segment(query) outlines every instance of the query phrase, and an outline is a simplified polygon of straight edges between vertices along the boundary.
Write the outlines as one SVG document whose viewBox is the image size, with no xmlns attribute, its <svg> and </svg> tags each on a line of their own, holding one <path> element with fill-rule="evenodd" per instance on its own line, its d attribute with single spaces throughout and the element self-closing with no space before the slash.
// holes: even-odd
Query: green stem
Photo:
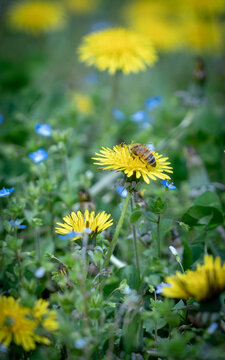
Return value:
<svg viewBox="0 0 225 360">
<path fill-rule="evenodd" d="M 39 230 L 37 229 L 35 229 L 35 237 L 36 253 L 36 257 L 38 262 L 40 262 L 40 243 L 39 234 Z"/>
<path fill-rule="evenodd" d="M 108 127 L 112 118 L 111 112 L 113 107 L 115 107 L 117 98 L 118 96 L 119 78 L 120 72 L 116 71 L 112 78 L 112 86 L 111 93 L 106 110 L 105 123 L 105 128 L 109 128 Z"/>
<path fill-rule="evenodd" d="M 133 244 L 135 259 L 136 269 L 137 267 L 138 281 L 140 285 L 140 272 L 139 257 L 138 253 L 137 238 L 137 233 L 135 224 L 132 224 L 133 240 Z M 134 193 L 131 198 L 131 209 L 133 213 L 135 205 L 134 197 Z"/>
<path fill-rule="evenodd" d="M 158 336 L 157 333 L 157 320 L 155 320 L 155 343 L 157 347 Z M 157 301 L 157 298 L 155 290 L 154 293 L 155 301 Z"/>
<path fill-rule="evenodd" d="M 161 257 L 161 251 L 160 236 L 160 215 L 158 215 L 157 226 L 157 241 L 158 255 L 159 260 Z"/>
<path fill-rule="evenodd" d="M 131 196 L 129 191 L 125 200 L 123 209 L 118 223 L 113 237 L 112 241 L 109 246 L 108 252 L 107 252 L 105 260 L 103 264 L 103 265 L 104 270 L 108 266 L 111 256 L 112 255 L 117 242 L 120 231 L 123 224 L 126 212 L 128 207 L 129 201 Z"/>
<path fill-rule="evenodd" d="M 20 257 L 20 253 L 17 246 L 19 245 L 17 243 L 16 246 L 16 258 L 18 269 L 18 293 L 20 297 L 21 288 L 22 276 L 21 261 Z M 15 232 L 16 242 L 18 239 L 18 235 L 17 237 L 18 233 L 16 228 L 15 230 Z"/>
<path fill-rule="evenodd" d="M 66 153 L 63 158 L 64 165 L 67 182 L 69 195 L 70 193 L 71 195 L 71 184 L 69 171 L 68 158 Z"/>
</svg>

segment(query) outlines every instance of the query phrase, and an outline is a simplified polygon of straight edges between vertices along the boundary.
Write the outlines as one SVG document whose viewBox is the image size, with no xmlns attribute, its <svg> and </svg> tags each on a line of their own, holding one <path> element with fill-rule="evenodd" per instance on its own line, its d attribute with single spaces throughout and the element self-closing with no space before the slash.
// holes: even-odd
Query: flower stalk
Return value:
<svg viewBox="0 0 225 360">
<path fill-rule="evenodd" d="M 140 272 L 139 257 L 138 252 L 137 237 L 137 233 L 135 224 L 132 224 L 133 240 L 133 244 L 135 259 L 135 264 L 137 269 L 138 279 L 138 283 L 140 284 L 141 277 L 140 276 Z M 131 197 L 131 208 L 132 212 L 134 211 L 135 203 L 134 196 L 134 192 Z"/>
<path fill-rule="evenodd" d="M 125 216 L 128 206 L 131 196 L 132 195 L 128 192 L 127 196 L 125 200 L 122 212 L 118 223 L 116 229 L 111 243 L 110 244 L 105 260 L 103 264 L 103 268 L 107 268 L 108 265 L 110 260 L 111 256 L 112 255 L 116 245 L 120 231 L 124 221 Z"/>
</svg>

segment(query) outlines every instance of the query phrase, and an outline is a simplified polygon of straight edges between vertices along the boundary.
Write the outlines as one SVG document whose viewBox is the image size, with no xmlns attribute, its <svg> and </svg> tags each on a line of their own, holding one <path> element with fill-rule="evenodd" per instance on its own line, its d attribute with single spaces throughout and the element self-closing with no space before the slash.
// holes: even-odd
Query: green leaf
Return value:
<svg viewBox="0 0 225 360">
<path fill-rule="evenodd" d="M 145 318 L 147 319 L 144 319 L 143 325 L 144 329 L 150 333 L 152 333 L 155 329 L 155 322 L 154 320 L 150 318 Z M 167 323 L 167 321 L 165 319 L 161 318 L 160 317 L 157 321 L 157 330 L 158 330 L 164 327 Z"/>
<path fill-rule="evenodd" d="M 128 265 L 118 270 L 117 274 L 121 281 L 125 279 L 127 280 L 127 282 L 128 286 L 132 289 L 137 289 L 138 287 L 138 277 L 136 267 L 133 265 Z"/>
<path fill-rule="evenodd" d="M 215 227 L 223 223 L 224 217 L 223 219 L 223 214 L 219 198 L 215 193 L 210 192 L 206 192 L 201 195 L 194 201 L 194 205 L 190 207 L 186 213 L 183 216 L 181 220 L 185 223 L 192 226 L 206 226 Z"/>
<path fill-rule="evenodd" d="M 138 210 L 136 210 L 131 214 L 130 218 L 130 222 L 133 224 L 134 224 L 139 220 L 142 215 L 142 211 Z"/>
</svg>

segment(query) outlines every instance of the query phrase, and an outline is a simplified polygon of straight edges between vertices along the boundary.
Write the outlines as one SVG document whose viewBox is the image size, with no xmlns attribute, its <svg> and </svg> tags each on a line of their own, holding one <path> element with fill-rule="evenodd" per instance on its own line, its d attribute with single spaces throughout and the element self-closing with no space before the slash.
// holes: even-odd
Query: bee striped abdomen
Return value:
<svg viewBox="0 0 225 360">
<path fill-rule="evenodd" d="M 131 154 L 133 154 L 137 156 L 148 164 L 155 168 L 156 165 L 156 161 L 154 156 L 150 150 L 144 146 L 143 146 L 139 144 L 133 144 L 132 146 L 131 144 L 130 150 Z"/>
</svg>

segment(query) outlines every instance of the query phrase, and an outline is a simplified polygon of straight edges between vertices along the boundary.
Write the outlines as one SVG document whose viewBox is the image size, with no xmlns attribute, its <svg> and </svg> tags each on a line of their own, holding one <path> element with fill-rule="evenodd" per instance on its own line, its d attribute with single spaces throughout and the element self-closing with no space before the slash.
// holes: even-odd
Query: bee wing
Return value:
<svg viewBox="0 0 225 360">
<path fill-rule="evenodd" d="M 148 150 L 153 151 L 155 151 L 155 147 L 153 143 L 149 142 L 150 143 L 146 143 L 145 146 L 146 146 Z"/>
</svg>

